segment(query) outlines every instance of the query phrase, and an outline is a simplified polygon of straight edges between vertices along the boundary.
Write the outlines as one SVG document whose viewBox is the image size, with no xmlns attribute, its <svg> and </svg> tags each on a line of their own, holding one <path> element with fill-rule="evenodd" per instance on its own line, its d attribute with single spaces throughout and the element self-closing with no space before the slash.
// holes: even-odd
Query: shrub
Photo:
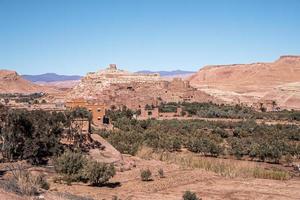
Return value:
<svg viewBox="0 0 300 200">
<path fill-rule="evenodd" d="M 158 171 L 159 177 L 161 178 L 165 178 L 164 171 L 161 167 Z"/>
<path fill-rule="evenodd" d="M 21 166 L 17 166 L 17 167 L 11 169 L 12 173 L 12 177 L 8 180 L 6 181 L 2 181 L 1 187 L 6 190 L 21 195 L 27 195 L 29 196 L 36 195 L 42 192 L 42 189 L 48 190 L 49 189 L 49 185 L 45 178 L 42 175 L 34 176 L 27 171 Z"/>
<path fill-rule="evenodd" d="M 11 178 L 12 179 L 4 180 L 0 180 L 0 186 L 4 191 L 11 192 L 16 194 L 20 194 L 21 195 L 20 189 L 15 179 Z"/>
<path fill-rule="evenodd" d="M 44 175 L 39 175 L 35 177 L 35 180 L 36 184 L 40 186 L 40 188 L 47 190 L 49 190 L 50 186 L 50 185 L 47 181 Z"/>
<path fill-rule="evenodd" d="M 196 194 L 197 193 L 194 193 L 190 191 L 185 191 L 185 192 L 183 196 L 183 200 L 201 200 L 201 198 L 198 198 Z"/>
<path fill-rule="evenodd" d="M 221 153 L 223 152 L 223 150 L 221 146 L 211 139 L 206 137 L 200 138 L 191 138 L 187 146 L 190 151 L 197 153 L 203 153 L 204 155 L 217 156 Z"/>
<path fill-rule="evenodd" d="M 212 133 L 220 135 L 222 138 L 227 138 L 229 135 L 226 130 L 222 129 L 218 127 L 212 131 L 214 132 Z"/>
<path fill-rule="evenodd" d="M 82 179 L 82 170 L 85 165 L 86 165 L 87 161 L 85 157 L 80 153 L 70 152 L 72 151 L 67 151 L 64 153 L 54 161 L 54 166 L 56 171 L 61 174 L 65 176 L 65 178 L 70 180 L 71 181 L 78 181 Z"/>
<path fill-rule="evenodd" d="M 86 166 L 84 169 L 84 176 L 92 185 L 99 186 L 107 182 L 110 178 L 114 176 L 116 172 L 114 166 L 111 164 L 100 163 L 95 161 L 90 161 Z"/>
<path fill-rule="evenodd" d="M 135 155 L 138 150 L 139 146 L 141 142 L 141 134 L 140 134 L 135 131 L 116 131 L 112 133 L 114 134 L 110 134 L 108 138 L 107 138 L 110 143 L 119 151 L 122 153 L 126 154 Z"/>
<path fill-rule="evenodd" d="M 144 181 L 150 181 L 151 180 L 151 176 L 152 174 L 150 170 L 148 169 L 144 170 L 142 170 L 141 173 L 141 180 Z"/>
<path fill-rule="evenodd" d="M 287 165 L 290 166 L 291 166 L 292 162 L 293 164 L 294 159 L 292 155 L 291 154 L 287 154 L 284 159 Z"/>
</svg>

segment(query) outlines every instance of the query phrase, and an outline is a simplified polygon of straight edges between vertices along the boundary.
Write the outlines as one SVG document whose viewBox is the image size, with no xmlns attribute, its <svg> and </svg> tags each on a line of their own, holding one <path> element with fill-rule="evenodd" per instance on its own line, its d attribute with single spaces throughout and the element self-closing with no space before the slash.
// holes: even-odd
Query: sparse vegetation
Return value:
<svg viewBox="0 0 300 200">
<path fill-rule="evenodd" d="M 189 191 L 185 191 L 184 195 L 183 196 L 183 200 L 201 200 L 201 198 L 198 198 L 196 194 L 196 193 Z"/>
<path fill-rule="evenodd" d="M 89 162 L 84 168 L 83 172 L 84 176 L 92 185 L 96 186 L 100 186 L 107 182 L 107 181 L 115 175 L 115 169 L 113 165 L 111 164 L 100 163 L 95 161 L 89 161 Z"/>
<path fill-rule="evenodd" d="M 152 148 L 157 151 L 161 150 L 171 152 L 179 151 L 183 148 L 187 148 L 191 152 L 199 153 L 200 155 L 218 157 L 228 157 L 232 155 L 239 159 L 251 159 L 257 161 L 276 163 L 284 162 L 284 156 L 289 155 L 299 157 L 300 153 L 300 145 L 297 137 L 300 132 L 300 128 L 295 125 L 274 125 L 258 124 L 253 120 L 248 120 L 239 122 L 223 121 L 187 120 L 182 121 L 178 120 L 149 120 L 139 121 L 134 119 L 124 118 L 119 118 L 114 124 L 118 129 L 109 133 L 107 131 L 99 133 L 121 152 L 135 155 L 139 148 L 145 145 Z"/>
<path fill-rule="evenodd" d="M 215 158 L 206 158 L 198 156 L 192 153 L 186 153 L 154 152 L 150 149 L 146 148 L 142 148 L 138 153 L 138 157 L 139 156 L 145 159 L 155 159 L 179 165 L 185 168 L 192 168 L 205 169 L 203 170 L 214 172 L 222 176 L 234 178 L 232 177 L 249 177 L 269 179 L 282 180 L 287 180 L 291 178 L 291 176 L 289 172 L 279 169 L 275 168 L 271 169 L 266 169 L 262 167 L 256 163 L 252 163 L 239 161 L 227 160 Z"/>
<path fill-rule="evenodd" d="M 55 169 L 58 173 L 63 175 L 63 179 L 68 182 L 77 181 L 79 181 L 83 179 L 83 174 L 82 176 L 84 165 L 85 167 L 87 163 L 87 159 L 80 153 L 77 153 L 69 151 L 64 152 L 61 156 L 54 160 L 54 165 Z"/>
<path fill-rule="evenodd" d="M 31 174 L 27 171 L 20 165 L 9 167 L 12 174 L 12 177 L 7 180 L 2 180 L 0 184 L 0 185 L 4 190 L 8 191 L 13 192 L 20 195 L 25 195 L 30 196 L 37 195 L 43 191 L 41 190 L 48 190 L 49 188 L 49 183 L 48 183 L 43 175 L 37 175 L 35 176 Z"/>
<path fill-rule="evenodd" d="M 158 174 L 160 178 L 165 178 L 164 170 L 161 168 L 158 170 Z"/>
<path fill-rule="evenodd" d="M 151 169 L 147 169 L 145 170 L 141 170 L 141 175 L 140 173 L 141 177 L 141 180 L 144 181 L 148 181 L 152 180 L 152 174 L 150 170 Z"/>
<path fill-rule="evenodd" d="M 54 165 L 57 172 L 63 176 L 60 178 L 68 184 L 71 184 L 71 182 L 79 182 L 77 181 L 89 182 L 95 186 L 100 186 L 108 181 L 112 177 L 115 175 L 115 167 L 111 164 L 107 164 L 89 160 L 80 153 L 76 153 L 67 151 L 55 160 Z"/>
</svg>

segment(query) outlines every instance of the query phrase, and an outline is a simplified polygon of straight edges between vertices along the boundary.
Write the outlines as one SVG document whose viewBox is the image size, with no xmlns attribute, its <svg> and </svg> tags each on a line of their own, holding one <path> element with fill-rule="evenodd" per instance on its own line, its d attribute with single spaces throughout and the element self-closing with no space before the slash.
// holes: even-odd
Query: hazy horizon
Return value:
<svg viewBox="0 0 300 200">
<path fill-rule="evenodd" d="M 115 63 L 122 69 L 133 71 L 147 70 L 156 71 L 168 71 L 175 70 L 196 71 L 206 65 L 263 62 L 271 62 L 277 59 L 282 55 L 300 55 L 300 1 L 295 0 L 261 1 L 240 1 L 236 0 L 222 1 L 169 0 L 159 1 L 155 0 L 151 1 L 135 0 L 122 1 L 118 0 L 88 1 L 78 0 L 74 1 L 68 0 L 61 1 L 55 0 L 42 1 L 32 0 L 25 1 L 11 0 L 0 0 L 0 68 L 14 70 L 21 74 L 41 74 L 50 72 L 67 75 L 84 75 L 88 72 L 105 68 L 109 63 Z"/>
</svg>

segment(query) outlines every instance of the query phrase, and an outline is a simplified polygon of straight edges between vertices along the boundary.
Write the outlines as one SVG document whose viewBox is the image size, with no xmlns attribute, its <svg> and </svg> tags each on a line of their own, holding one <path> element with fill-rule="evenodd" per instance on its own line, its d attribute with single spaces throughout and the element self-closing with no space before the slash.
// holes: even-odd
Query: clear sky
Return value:
<svg viewBox="0 0 300 200">
<path fill-rule="evenodd" d="M 16 70 L 21 74 L 38 74 L 48 72 L 55 72 L 61 74 L 78 74 L 83 75 L 87 72 L 97 70 L 106 66 L 110 63 L 115 63 L 122 68 L 132 71 L 145 70 L 172 70 L 176 69 L 189 70 L 197 70 L 204 65 L 215 64 L 245 63 L 267 61 L 272 61 L 285 54 L 300 55 L 300 0 L 0 0 L 0 68 Z"/>
</svg>

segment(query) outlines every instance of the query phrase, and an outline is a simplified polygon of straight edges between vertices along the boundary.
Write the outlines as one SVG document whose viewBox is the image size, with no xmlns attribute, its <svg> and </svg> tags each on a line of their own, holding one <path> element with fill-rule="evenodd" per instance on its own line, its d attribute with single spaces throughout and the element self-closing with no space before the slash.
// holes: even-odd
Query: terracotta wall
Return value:
<svg viewBox="0 0 300 200">
<path fill-rule="evenodd" d="M 93 121 L 94 124 L 102 124 L 104 115 L 105 115 L 105 111 L 106 109 L 105 105 L 97 103 L 88 102 L 84 100 L 80 99 L 78 99 L 76 100 L 70 101 L 66 103 L 66 107 L 69 108 L 73 108 L 80 107 L 85 108 L 91 112 L 93 117 L 92 121 Z"/>
</svg>

